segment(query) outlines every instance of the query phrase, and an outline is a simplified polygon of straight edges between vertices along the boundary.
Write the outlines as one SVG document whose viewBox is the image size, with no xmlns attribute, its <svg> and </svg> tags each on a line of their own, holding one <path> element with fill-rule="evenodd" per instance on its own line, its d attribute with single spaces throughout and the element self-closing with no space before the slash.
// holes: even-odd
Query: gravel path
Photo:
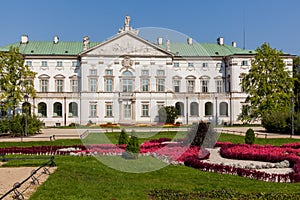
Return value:
<svg viewBox="0 0 300 200">
<path fill-rule="evenodd" d="M 37 167 L 8 167 L 10 168 L 1 167 L 2 163 L 0 161 L 0 197 L 13 188 L 13 185 L 18 182 L 20 183 L 24 180 L 30 175 L 32 171 L 37 169 Z M 29 180 L 21 186 L 18 190 L 19 191 L 23 191 L 30 185 L 28 190 L 25 191 L 23 195 L 25 199 L 29 199 L 29 198 L 37 189 L 42 183 L 46 181 L 49 176 L 49 175 L 45 174 L 41 174 L 41 170 L 39 170 L 36 175 L 35 177 L 40 176 L 38 179 L 39 183 L 38 185 L 31 185 L 30 184 L 31 179 Z M 11 196 L 15 194 L 13 192 L 5 198 L 2 200 L 9 200 L 13 199 Z M 52 167 L 50 168 L 49 169 L 51 175 L 56 169 L 56 167 Z"/>
<path fill-rule="evenodd" d="M 241 160 L 229 159 L 221 157 L 219 153 L 220 148 L 216 148 L 212 149 L 208 149 L 210 153 L 210 155 L 209 159 L 205 160 L 202 161 L 214 164 L 221 164 L 221 163 L 225 165 L 238 165 L 238 164 L 242 167 L 252 164 L 256 166 L 257 165 L 265 165 L 269 163 L 269 162 L 254 161 L 246 160 Z M 292 168 L 272 168 L 270 169 L 259 169 L 256 171 L 263 171 L 268 173 L 281 174 L 287 174 L 294 171 L 293 170 Z"/>
</svg>

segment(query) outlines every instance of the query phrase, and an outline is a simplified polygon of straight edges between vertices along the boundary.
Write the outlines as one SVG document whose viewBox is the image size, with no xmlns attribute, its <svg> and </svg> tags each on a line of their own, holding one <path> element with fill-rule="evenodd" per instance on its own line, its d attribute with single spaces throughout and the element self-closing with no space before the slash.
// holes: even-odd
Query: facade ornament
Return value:
<svg viewBox="0 0 300 200">
<path fill-rule="evenodd" d="M 125 69 L 126 70 L 131 69 L 133 71 L 135 70 L 132 68 L 133 62 L 130 58 L 129 56 L 125 56 L 124 59 L 123 58 L 121 65 L 122 63 L 122 68 L 119 70 L 121 71 Z"/>
</svg>

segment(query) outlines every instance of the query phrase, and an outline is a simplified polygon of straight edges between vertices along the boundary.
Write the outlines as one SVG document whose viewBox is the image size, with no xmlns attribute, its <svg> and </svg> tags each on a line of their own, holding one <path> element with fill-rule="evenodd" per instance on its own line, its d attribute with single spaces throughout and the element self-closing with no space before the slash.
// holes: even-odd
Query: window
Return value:
<svg viewBox="0 0 300 200">
<path fill-rule="evenodd" d="M 105 75 L 110 76 L 114 75 L 113 74 L 113 70 L 109 69 L 105 70 Z"/>
<path fill-rule="evenodd" d="M 205 102 L 205 116 L 212 116 L 213 114 L 213 104 L 211 102 L 207 102 L 206 104 Z"/>
<path fill-rule="evenodd" d="M 76 61 L 72 61 L 72 67 L 78 67 L 78 62 Z"/>
<path fill-rule="evenodd" d="M 207 93 L 208 91 L 208 80 L 202 80 L 202 91 L 203 93 Z"/>
<path fill-rule="evenodd" d="M 32 67 L 32 61 L 26 61 L 26 65 L 29 67 Z"/>
<path fill-rule="evenodd" d="M 90 110 L 89 108 L 90 116 L 91 117 L 97 117 L 97 105 L 95 104 L 90 104 Z"/>
<path fill-rule="evenodd" d="M 79 91 L 78 88 L 78 80 L 71 80 L 71 91 L 74 92 L 78 92 Z"/>
<path fill-rule="evenodd" d="M 174 68 L 178 68 L 180 66 L 178 62 L 174 62 L 173 65 Z"/>
<path fill-rule="evenodd" d="M 142 107 L 142 116 L 144 117 L 148 117 L 149 115 L 149 105 L 147 104 L 143 104 Z"/>
<path fill-rule="evenodd" d="M 195 81 L 193 80 L 187 80 L 187 89 L 188 93 L 194 93 L 194 91 Z"/>
<path fill-rule="evenodd" d="M 241 64 L 243 66 L 248 66 L 248 60 L 243 60 Z"/>
<path fill-rule="evenodd" d="M 89 78 L 89 91 L 92 92 L 96 92 L 97 90 L 97 79 L 95 78 Z"/>
<path fill-rule="evenodd" d="M 41 117 L 47 117 L 47 104 L 43 102 L 42 102 L 38 104 L 38 116 Z"/>
<path fill-rule="evenodd" d="M 164 92 L 165 90 L 165 79 L 157 79 L 157 92 Z"/>
<path fill-rule="evenodd" d="M 157 70 L 157 76 L 165 76 L 165 71 L 163 70 Z"/>
<path fill-rule="evenodd" d="M 89 75 L 96 76 L 97 74 L 97 70 L 95 69 L 90 69 L 89 74 Z"/>
<path fill-rule="evenodd" d="M 57 61 L 57 67 L 62 67 L 63 66 L 63 62 L 61 61 Z"/>
<path fill-rule="evenodd" d="M 208 63 L 203 63 L 202 66 L 203 69 L 207 69 L 208 67 Z"/>
<path fill-rule="evenodd" d="M 58 102 L 56 102 L 55 104 L 54 102 L 54 107 L 52 108 L 54 108 L 53 112 L 53 116 L 56 117 L 62 117 L 62 104 Z"/>
<path fill-rule="evenodd" d="M 199 116 L 199 106 L 197 102 L 192 102 L 190 105 L 190 112 L 191 116 Z"/>
<path fill-rule="evenodd" d="M 113 90 L 113 79 L 111 78 L 106 78 L 105 81 L 105 87 L 106 85 L 105 89 L 107 89 L 104 91 L 108 92 L 112 92 Z"/>
<path fill-rule="evenodd" d="M 188 66 L 189 67 L 194 67 L 194 63 L 190 63 L 189 61 Z"/>
<path fill-rule="evenodd" d="M 175 104 L 175 108 L 176 108 L 178 112 L 178 116 L 184 116 L 184 104 L 182 102 L 178 102 Z"/>
<path fill-rule="evenodd" d="M 63 92 L 63 80 L 56 80 L 56 92 Z"/>
<path fill-rule="evenodd" d="M 40 81 L 41 85 L 41 92 L 48 92 L 48 80 L 44 80 L 44 79 Z"/>
<path fill-rule="evenodd" d="M 122 92 L 132 92 L 133 90 L 133 80 L 131 79 L 123 79 L 122 82 Z"/>
<path fill-rule="evenodd" d="M 221 102 L 220 105 L 220 109 L 219 107 L 220 113 L 220 115 L 223 116 L 228 116 L 228 104 L 225 102 Z"/>
<path fill-rule="evenodd" d="M 217 80 L 216 83 L 216 89 L 217 93 L 222 93 L 223 91 L 223 81 L 221 80 Z"/>
<path fill-rule="evenodd" d="M 47 67 L 48 66 L 47 61 L 42 61 L 42 67 Z"/>
<path fill-rule="evenodd" d="M 173 80 L 174 88 L 174 92 L 179 93 L 180 91 L 180 82 L 182 81 L 178 80 Z"/>
<path fill-rule="evenodd" d="M 149 79 L 143 79 L 141 80 L 142 90 L 144 92 L 149 92 Z"/>
<path fill-rule="evenodd" d="M 112 104 L 106 104 L 106 117 L 113 117 Z"/>
<path fill-rule="evenodd" d="M 141 73 L 142 76 L 149 76 L 149 70 L 142 70 Z"/>
<path fill-rule="evenodd" d="M 69 117 L 77 117 L 78 115 L 78 104 L 76 102 L 72 102 L 70 103 L 69 104 Z"/>
</svg>

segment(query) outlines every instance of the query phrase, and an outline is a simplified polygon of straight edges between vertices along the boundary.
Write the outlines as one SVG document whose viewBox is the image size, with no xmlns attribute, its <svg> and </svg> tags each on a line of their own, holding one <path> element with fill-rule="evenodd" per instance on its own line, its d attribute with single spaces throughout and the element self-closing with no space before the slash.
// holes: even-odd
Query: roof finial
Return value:
<svg viewBox="0 0 300 200">
<path fill-rule="evenodd" d="M 135 34 L 138 34 L 138 30 L 133 29 L 130 25 L 130 23 L 131 19 L 129 15 L 127 14 L 125 17 L 124 23 L 124 27 L 118 30 L 120 31 L 117 33 L 129 32 L 129 31 Z"/>
</svg>

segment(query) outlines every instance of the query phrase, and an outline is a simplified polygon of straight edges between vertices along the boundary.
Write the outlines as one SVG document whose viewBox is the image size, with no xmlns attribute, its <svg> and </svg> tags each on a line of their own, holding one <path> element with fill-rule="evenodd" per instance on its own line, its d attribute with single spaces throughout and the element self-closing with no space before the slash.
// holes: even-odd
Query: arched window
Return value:
<svg viewBox="0 0 300 200">
<path fill-rule="evenodd" d="M 223 116 L 228 116 L 228 104 L 225 102 L 221 102 L 220 105 L 220 115 Z"/>
<path fill-rule="evenodd" d="M 132 72 L 131 72 L 127 70 L 123 72 L 122 75 L 123 76 L 122 79 L 122 92 L 133 92 L 133 81 L 134 81 Z"/>
<path fill-rule="evenodd" d="M 190 105 L 190 112 L 191 116 L 199 116 L 199 106 L 197 102 L 192 102 Z"/>
<path fill-rule="evenodd" d="M 69 104 L 69 117 L 77 117 L 78 115 L 78 104 L 76 102 L 72 102 L 70 103 Z"/>
<path fill-rule="evenodd" d="M 205 116 L 212 116 L 213 114 L 213 104 L 211 102 L 207 102 L 206 104 L 205 102 Z"/>
<path fill-rule="evenodd" d="M 24 102 L 22 105 L 22 112 L 30 115 L 31 113 L 31 104 L 27 102 Z"/>
<path fill-rule="evenodd" d="M 43 102 L 40 102 L 38 105 L 38 116 L 41 117 L 47 117 L 47 104 Z"/>
<path fill-rule="evenodd" d="M 175 105 L 175 107 L 178 111 L 178 116 L 183 116 L 184 114 L 184 104 L 181 102 L 177 102 Z"/>
<path fill-rule="evenodd" d="M 56 102 L 55 104 L 54 102 L 53 111 L 53 116 L 56 117 L 62 117 L 62 104 L 58 102 Z"/>
</svg>

